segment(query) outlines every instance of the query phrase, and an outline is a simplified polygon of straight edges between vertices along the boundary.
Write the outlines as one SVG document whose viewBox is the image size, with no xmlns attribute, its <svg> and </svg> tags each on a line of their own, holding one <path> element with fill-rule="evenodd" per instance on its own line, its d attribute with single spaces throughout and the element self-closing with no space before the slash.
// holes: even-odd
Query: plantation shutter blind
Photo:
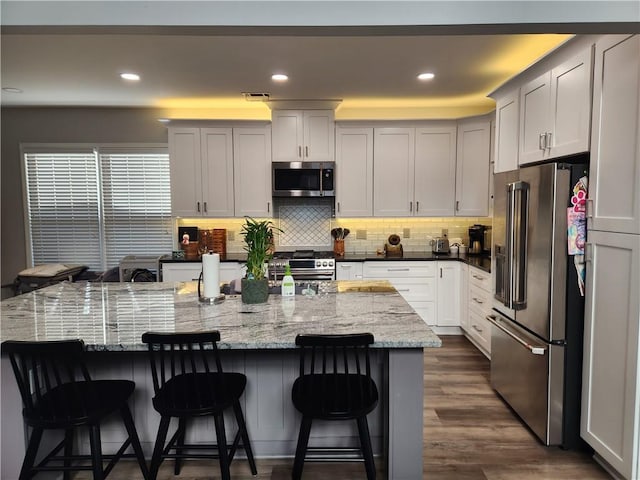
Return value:
<svg viewBox="0 0 640 480">
<path fill-rule="evenodd" d="M 122 258 L 128 255 L 162 255 L 172 250 L 170 181 L 169 172 L 169 157 L 166 148 L 125 149 L 101 147 L 98 152 L 101 171 L 106 267 L 116 266 Z"/>
<path fill-rule="evenodd" d="M 25 154 L 25 168 L 28 216 L 31 241 L 31 259 L 33 265 L 53 263 L 83 264 L 100 271 L 101 263 L 99 208 L 99 193 L 96 158 L 93 151 L 77 151 L 64 153 L 51 153 L 31 152 Z"/>
</svg>

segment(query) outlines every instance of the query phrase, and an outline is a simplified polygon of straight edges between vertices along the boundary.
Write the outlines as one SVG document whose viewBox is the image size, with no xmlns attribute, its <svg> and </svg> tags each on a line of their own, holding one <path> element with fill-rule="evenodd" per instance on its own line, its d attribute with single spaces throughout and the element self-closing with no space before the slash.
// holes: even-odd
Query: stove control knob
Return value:
<svg viewBox="0 0 640 480">
<path fill-rule="evenodd" d="M 334 266 L 334 262 L 333 260 L 329 260 L 328 265 L 329 267 L 333 268 Z"/>
<path fill-rule="evenodd" d="M 322 264 L 323 267 L 327 267 L 328 263 L 327 261 L 323 261 Z"/>
<path fill-rule="evenodd" d="M 322 262 L 319 260 L 317 260 L 316 263 L 316 267 L 320 267 Z"/>
</svg>

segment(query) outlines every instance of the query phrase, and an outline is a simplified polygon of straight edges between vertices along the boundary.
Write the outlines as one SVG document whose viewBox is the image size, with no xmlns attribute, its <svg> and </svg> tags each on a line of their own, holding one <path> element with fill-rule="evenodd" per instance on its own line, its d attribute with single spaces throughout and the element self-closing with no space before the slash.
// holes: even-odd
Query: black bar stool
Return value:
<svg viewBox="0 0 640 480">
<path fill-rule="evenodd" d="M 300 372 L 292 388 L 292 401 L 297 410 L 302 413 L 302 418 L 292 474 L 293 480 L 300 480 L 307 451 L 324 450 L 307 446 L 313 419 L 332 420 L 356 420 L 359 434 L 361 450 L 368 480 L 374 480 L 376 475 L 368 425 L 367 416 L 377 405 L 379 396 L 375 382 L 371 378 L 370 358 L 368 346 L 374 343 L 373 334 L 363 334 L 333 335 L 297 335 L 295 342 L 299 346 Z"/>
<path fill-rule="evenodd" d="M 238 447 L 244 448 L 253 476 L 258 475 L 243 414 L 239 400 L 246 386 L 246 376 L 240 373 L 223 373 L 217 346 L 220 336 L 218 331 L 190 333 L 158 333 L 148 332 L 142 335 L 142 342 L 148 343 L 155 395 L 153 399 L 154 409 L 162 416 L 159 427 L 150 468 L 150 479 L 155 480 L 162 462 L 166 457 L 175 459 L 175 474 L 179 475 L 182 458 L 219 458 L 222 480 L 230 480 L 229 468 Z M 218 444 L 185 444 L 187 418 L 213 415 Z M 228 407 L 233 409 L 238 427 L 237 432 L 231 446 L 227 446 L 223 413 Z M 178 418 L 178 427 L 174 435 L 165 446 L 169 424 L 172 417 Z M 217 449 L 217 455 L 192 453 L 188 451 Z"/>
<path fill-rule="evenodd" d="M 136 457 L 144 478 L 148 479 L 148 471 L 130 410 L 127 402 L 135 388 L 134 382 L 125 380 L 91 380 L 84 358 L 84 343 L 80 340 L 37 342 L 6 341 L 2 345 L 2 350 L 9 355 L 23 403 L 23 416 L 26 424 L 33 428 L 28 445 L 19 478 L 25 480 L 42 471 L 64 471 L 64 480 L 69 480 L 71 470 L 92 470 L 94 480 L 101 480 L 109 474 L 118 460 L 123 457 Z M 102 455 L 100 428 L 101 420 L 118 411 L 128 432 L 128 437 L 115 455 Z M 51 429 L 65 430 L 64 439 L 45 456 L 43 460 L 34 466 L 35 460 L 44 431 Z M 89 428 L 91 455 L 73 455 L 73 440 L 74 430 L 79 427 Z M 124 454 L 129 445 L 133 446 L 134 454 Z M 111 460 L 103 470 L 103 459 Z M 73 462 L 84 459 L 83 465 Z M 91 466 L 86 465 L 86 460 L 91 460 Z M 63 464 L 51 465 L 53 461 Z M 63 455 L 58 455 L 63 448 Z"/>
</svg>

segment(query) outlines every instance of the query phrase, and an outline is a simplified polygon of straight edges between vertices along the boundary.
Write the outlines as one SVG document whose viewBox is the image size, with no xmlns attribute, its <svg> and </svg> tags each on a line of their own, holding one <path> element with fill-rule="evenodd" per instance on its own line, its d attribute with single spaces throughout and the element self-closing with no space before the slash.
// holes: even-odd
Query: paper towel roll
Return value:
<svg viewBox="0 0 640 480">
<path fill-rule="evenodd" d="M 203 281 L 203 296 L 206 298 L 214 298 L 220 295 L 219 274 L 220 255 L 215 253 L 211 253 L 202 255 Z"/>
</svg>

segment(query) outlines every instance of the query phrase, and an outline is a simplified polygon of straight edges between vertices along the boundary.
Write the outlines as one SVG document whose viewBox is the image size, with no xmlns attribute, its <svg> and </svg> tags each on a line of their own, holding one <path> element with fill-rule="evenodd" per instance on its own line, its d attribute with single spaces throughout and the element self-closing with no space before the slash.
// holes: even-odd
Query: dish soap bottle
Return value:
<svg viewBox="0 0 640 480">
<path fill-rule="evenodd" d="M 295 296 L 295 285 L 293 276 L 291 275 L 290 266 L 287 264 L 285 267 L 285 274 L 282 280 L 281 285 L 281 295 L 284 297 Z"/>
</svg>

